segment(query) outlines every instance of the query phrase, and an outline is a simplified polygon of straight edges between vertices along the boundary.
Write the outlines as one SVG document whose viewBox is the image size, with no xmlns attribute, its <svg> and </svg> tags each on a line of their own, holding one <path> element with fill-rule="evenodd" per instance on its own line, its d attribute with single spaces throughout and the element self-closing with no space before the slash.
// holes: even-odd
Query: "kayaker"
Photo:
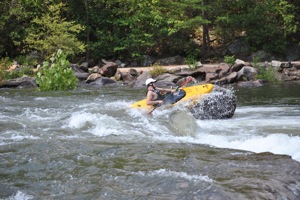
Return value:
<svg viewBox="0 0 300 200">
<path fill-rule="evenodd" d="M 148 78 L 145 83 L 147 87 L 147 94 L 146 101 L 147 105 L 153 105 L 155 106 L 163 103 L 164 101 L 162 100 L 166 97 L 160 93 L 165 92 L 172 92 L 176 91 L 172 89 L 159 88 L 155 86 L 155 84 L 156 80 L 152 78 Z"/>
</svg>

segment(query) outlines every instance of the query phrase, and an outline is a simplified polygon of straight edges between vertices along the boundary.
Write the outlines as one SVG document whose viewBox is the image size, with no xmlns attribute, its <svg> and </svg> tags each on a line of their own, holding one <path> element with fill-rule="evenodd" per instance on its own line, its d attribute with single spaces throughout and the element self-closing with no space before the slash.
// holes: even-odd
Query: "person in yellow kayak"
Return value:
<svg viewBox="0 0 300 200">
<path fill-rule="evenodd" d="M 159 88 L 155 86 L 156 80 L 152 78 L 148 78 L 145 83 L 147 88 L 147 94 L 146 101 L 147 105 L 159 106 L 160 105 L 164 103 L 165 96 L 161 94 L 164 93 L 171 92 L 171 93 L 175 92 L 175 89 L 171 89 Z"/>
</svg>

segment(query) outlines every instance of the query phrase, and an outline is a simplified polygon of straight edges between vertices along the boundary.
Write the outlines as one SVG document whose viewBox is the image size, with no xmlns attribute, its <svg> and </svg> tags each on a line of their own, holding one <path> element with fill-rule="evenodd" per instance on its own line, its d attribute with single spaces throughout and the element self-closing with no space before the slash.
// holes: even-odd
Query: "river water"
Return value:
<svg viewBox="0 0 300 200">
<path fill-rule="evenodd" d="M 129 108 L 130 104 L 145 97 L 145 89 L 131 89 L 126 86 L 96 88 L 80 88 L 76 91 L 60 92 L 40 92 L 33 89 L 0 89 L 0 199 L 8 200 L 15 199 L 133 199 L 255 199 L 300 199 L 300 84 L 287 83 L 274 86 L 268 85 L 257 88 L 234 88 L 237 99 L 237 107 L 233 117 L 225 120 L 196 120 L 184 109 L 178 106 L 165 110 L 155 110 L 150 116 L 141 111 Z"/>
</svg>

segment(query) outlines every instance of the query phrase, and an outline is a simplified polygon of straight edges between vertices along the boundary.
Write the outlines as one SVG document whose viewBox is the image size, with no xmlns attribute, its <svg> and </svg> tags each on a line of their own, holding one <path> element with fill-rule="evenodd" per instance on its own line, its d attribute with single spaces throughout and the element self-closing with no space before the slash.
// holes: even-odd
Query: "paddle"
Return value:
<svg viewBox="0 0 300 200">
<path fill-rule="evenodd" d="M 175 92 L 177 92 L 178 91 L 180 87 L 182 87 L 188 83 L 192 80 L 193 80 L 193 77 L 190 76 L 186 81 L 184 81 L 181 85 L 177 86 Z M 155 106 L 148 114 L 151 114 L 155 109 L 161 105 L 162 104 L 159 104 Z M 166 99 L 171 95 L 173 94 L 171 92 L 167 97 L 163 98 Z"/>
</svg>

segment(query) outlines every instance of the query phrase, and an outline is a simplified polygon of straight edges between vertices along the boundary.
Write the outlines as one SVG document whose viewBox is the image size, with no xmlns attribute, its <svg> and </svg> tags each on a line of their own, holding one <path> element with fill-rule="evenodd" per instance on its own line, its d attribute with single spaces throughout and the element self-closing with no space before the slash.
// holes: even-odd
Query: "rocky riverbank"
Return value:
<svg viewBox="0 0 300 200">
<path fill-rule="evenodd" d="M 114 62 L 106 62 L 101 66 L 97 66 L 89 67 L 89 63 L 82 63 L 81 65 L 73 64 L 70 65 L 79 81 L 79 86 L 101 87 L 107 85 L 118 84 L 127 85 L 131 87 L 144 87 L 145 80 L 150 77 L 157 79 L 157 84 L 162 87 L 168 87 L 180 85 L 184 81 L 186 77 L 191 76 L 194 78 L 194 82 L 200 83 L 211 83 L 220 85 L 233 84 L 243 87 L 258 87 L 268 82 L 266 79 L 257 78 L 260 71 L 272 70 L 277 73 L 273 74 L 278 81 L 300 81 L 300 61 L 288 62 L 274 61 L 254 64 L 237 59 L 233 65 L 225 64 L 227 63 L 211 64 L 204 64 L 198 63 L 198 66 L 192 68 L 190 65 L 178 65 L 158 66 L 166 71 L 166 72 L 154 77 L 150 71 L 155 70 L 155 67 L 123 67 L 122 63 Z M 25 76 L 21 78 L 4 81 L 0 84 L 0 88 L 33 87 L 38 87 L 34 77 Z M 19 66 L 12 66 L 10 70 L 18 70 Z"/>
</svg>

